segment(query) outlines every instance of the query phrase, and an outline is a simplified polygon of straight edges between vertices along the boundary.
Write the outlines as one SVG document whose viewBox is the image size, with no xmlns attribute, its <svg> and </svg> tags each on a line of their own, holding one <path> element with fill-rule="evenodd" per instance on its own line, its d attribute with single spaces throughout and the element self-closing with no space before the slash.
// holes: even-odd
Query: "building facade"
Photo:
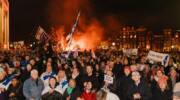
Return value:
<svg viewBox="0 0 180 100">
<path fill-rule="evenodd" d="M 166 51 L 180 51 L 180 39 L 179 35 L 180 37 L 180 32 L 177 31 L 170 28 L 168 28 L 166 29 L 163 30 L 164 35 L 163 33 L 164 37 L 164 43 L 163 50 Z"/>
<path fill-rule="evenodd" d="M 115 46 L 119 49 L 137 48 L 139 48 L 141 50 L 152 50 L 160 52 L 180 51 L 180 31 L 177 31 L 171 28 L 167 28 L 162 30 L 161 32 L 157 33 L 147 30 L 146 28 L 142 26 L 135 28 L 132 26 L 126 26 L 128 27 L 124 27 L 121 29 L 120 30 L 116 36 L 112 37 L 111 41 L 109 41 L 109 43 L 113 43 L 117 44 Z"/>
<path fill-rule="evenodd" d="M 0 0 L 0 48 L 4 48 L 5 49 L 9 47 L 9 4 L 8 0 Z"/>
<path fill-rule="evenodd" d="M 151 35 L 149 31 L 148 33 L 145 27 L 141 27 L 137 28 L 126 26 L 128 27 L 123 27 L 120 31 L 120 33 L 117 39 L 119 41 L 114 41 L 119 43 L 117 44 L 119 48 L 123 49 L 132 48 L 146 48 L 150 49 L 151 45 L 150 46 L 151 40 Z"/>
</svg>

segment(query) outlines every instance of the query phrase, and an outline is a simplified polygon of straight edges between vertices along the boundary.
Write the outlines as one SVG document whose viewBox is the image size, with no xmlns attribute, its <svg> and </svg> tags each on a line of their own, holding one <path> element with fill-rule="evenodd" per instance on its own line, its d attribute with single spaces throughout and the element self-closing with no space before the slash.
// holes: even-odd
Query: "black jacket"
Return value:
<svg viewBox="0 0 180 100">
<path fill-rule="evenodd" d="M 164 90 L 166 91 L 161 91 L 161 90 L 158 86 L 153 90 L 152 91 L 152 100 L 172 100 L 172 91 L 169 89 Z"/>
<path fill-rule="evenodd" d="M 82 75 L 80 74 L 75 78 L 76 84 L 76 86 L 80 89 L 81 93 L 83 90 L 82 77 Z M 71 76 L 70 80 L 72 78 Z"/>
<path fill-rule="evenodd" d="M 42 97 L 42 100 L 63 100 L 62 95 L 63 94 L 58 93 L 60 92 L 55 91 L 54 92 L 50 94 L 49 92 L 44 94 Z"/>
<path fill-rule="evenodd" d="M 93 86 L 94 91 L 95 90 L 98 90 L 100 87 L 98 79 L 96 76 L 97 75 L 92 74 L 94 75 L 89 76 L 85 74 L 82 78 L 82 84 L 81 82 L 82 86 L 84 82 L 91 81 Z"/>
<path fill-rule="evenodd" d="M 80 92 L 79 88 L 75 88 L 71 94 L 69 95 L 68 96 L 67 89 L 65 91 L 63 95 L 63 99 L 61 100 L 66 100 L 67 97 L 70 96 L 70 100 L 77 100 L 77 98 L 81 96 L 81 92 Z"/>
<path fill-rule="evenodd" d="M 127 100 L 127 93 L 128 93 L 127 89 L 129 85 L 132 81 L 130 75 L 128 76 L 123 75 L 121 78 L 117 79 L 116 87 L 117 85 L 116 90 L 116 94 L 117 94 L 120 99 L 121 97 L 121 100 Z"/>
<path fill-rule="evenodd" d="M 127 92 L 128 90 L 127 97 L 128 99 L 126 100 L 134 100 L 133 97 L 133 96 L 135 93 L 139 93 L 141 97 L 141 99 L 139 100 L 150 100 L 152 95 L 151 94 L 150 88 L 149 87 L 147 83 L 143 80 L 141 80 L 138 86 L 133 82 L 130 82 L 130 84 L 128 86 Z"/>
<path fill-rule="evenodd" d="M 11 83 L 9 87 L 8 86 L 7 92 L 8 100 L 21 100 L 25 99 L 22 94 L 23 94 L 22 89 L 22 85 L 20 82 L 18 85 L 14 87 Z M 12 97 L 8 96 L 12 93 L 16 94 L 15 95 L 15 96 Z"/>
<path fill-rule="evenodd" d="M 113 73 L 115 76 L 117 78 L 122 76 L 124 72 L 124 66 L 121 64 L 115 64 L 115 67 L 114 65 L 112 72 L 113 70 Z"/>
</svg>

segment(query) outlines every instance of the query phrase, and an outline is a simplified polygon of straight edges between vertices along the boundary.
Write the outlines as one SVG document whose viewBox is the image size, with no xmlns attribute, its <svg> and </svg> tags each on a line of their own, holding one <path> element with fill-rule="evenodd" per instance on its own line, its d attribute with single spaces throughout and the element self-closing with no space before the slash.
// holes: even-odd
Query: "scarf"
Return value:
<svg viewBox="0 0 180 100">
<path fill-rule="evenodd" d="M 71 87 L 68 87 L 67 90 L 68 95 L 71 95 L 72 91 L 75 89 Z"/>
</svg>

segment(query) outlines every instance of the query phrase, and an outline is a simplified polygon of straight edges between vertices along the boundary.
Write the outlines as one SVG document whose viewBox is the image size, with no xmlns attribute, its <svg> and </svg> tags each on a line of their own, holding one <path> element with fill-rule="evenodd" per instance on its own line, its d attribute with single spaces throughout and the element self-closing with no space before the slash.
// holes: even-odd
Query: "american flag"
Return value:
<svg viewBox="0 0 180 100">
<path fill-rule="evenodd" d="M 36 32 L 35 38 L 40 41 L 43 42 L 47 41 L 49 38 L 48 34 L 46 33 L 44 29 L 40 26 L 39 26 Z"/>
</svg>

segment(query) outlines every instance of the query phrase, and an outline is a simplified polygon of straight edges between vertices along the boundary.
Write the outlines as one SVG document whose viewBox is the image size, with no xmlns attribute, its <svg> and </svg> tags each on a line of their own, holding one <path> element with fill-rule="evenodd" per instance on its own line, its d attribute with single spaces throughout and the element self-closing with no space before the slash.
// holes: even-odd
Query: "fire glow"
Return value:
<svg viewBox="0 0 180 100">
<path fill-rule="evenodd" d="M 88 25 L 85 25 L 81 23 L 79 27 L 81 28 L 80 32 L 78 29 L 73 33 L 73 39 L 71 44 L 70 47 L 68 47 L 65 39 L 66 38 L 64 32 L 65 34 L 63 27 L 58 28 L 55 32 L 54 38 L 56 38 L 54 39 L 58 42 L 58 46 L 59 44 L 63 50 L 75 50 L 80 49 L 78 50 L 83 50 L 87 49 L 85 50 L 95 49 L 100 43 L 102 39 L 103 31 L 104 30 L 98 22 L 98 21 L 94 20 L 96 21 L 91 21 L 93 22 Z M 81 27 L 81 25 L 83 25 L 82 28 Z"/>
<path fill-rule="evenodd" d="M 61 48 L 64 50 L 73 50 L 78 49 L 83 50 L 88 49 L 93 49 L 97 47 L 103 39 L 104 29 L 101 24 L 101 22 L 94 17 L 92 11 L 90 0 L 54 0 L 49 2 L 49 6 L 47 10 L 49 15 L 47 18 L 50 24 L 54 27 L 56 27 L 53 33 L 53 37 L 56 42 L 58 42 L 58 46 L 57 47 Z M 74 33 L 73 34 L 73 39 L 70 47 L 67 46 L 66 36 L 67 36 L 70 31 L 72 26 L 74 23 L 77 13 L 78 10 L 81 10 L 81 15 L 76 29 Z"/>
</svg>

